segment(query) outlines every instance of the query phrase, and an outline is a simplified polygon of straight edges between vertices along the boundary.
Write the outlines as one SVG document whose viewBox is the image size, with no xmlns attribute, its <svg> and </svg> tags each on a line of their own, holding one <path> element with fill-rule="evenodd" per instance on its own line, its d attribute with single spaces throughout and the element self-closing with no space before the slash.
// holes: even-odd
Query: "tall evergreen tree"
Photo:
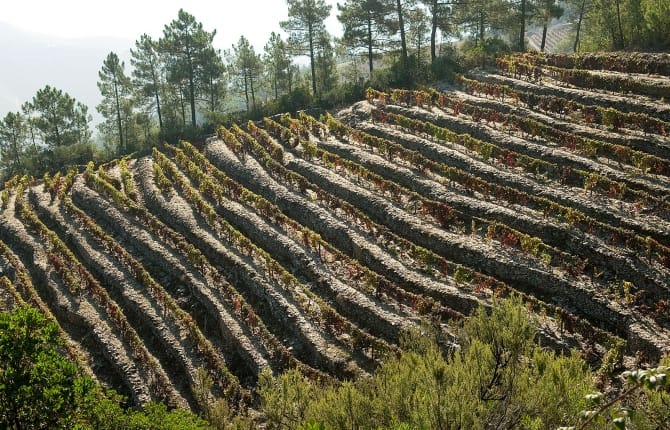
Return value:
<svg viewBox="0 0 670 430">
<path fill-rule="evenodd" d="M 532 20 L 543 28 L 540 51 L 544 52 L 545 49 L 547 32 L 550 21 L 554 18 L 560 18 L 564 12 L 563 8 L 556 3 L 556 0 L 538 0 L 535 7 L 535 14 Z"/>
<path fill-rule="evenodd" d="M 664 50 L 670 48 L 670 5 L 667 1 L 647 0 L 587 0 L 587 9 L 584 14 L 580 42 L 585 50 L 608 49 Z"/>
<path fill-rule="evenodd" d="M 163 121 L 161 109 L 161 88 L 163 84 L 162 80 L 161 63 L 158 51 L 158 46 L 157 42 L 152 40 L 147 34 L 143 34 L 135 43 L 135 50 L 131 49 L 131 64 L 134 68 L 132 73 L 134 86 L 141 105 L 147 108 L 146 111 L 156 110 L 160 129 L 163 129 Z"/>
<path fill-rule="evenodd" d="M 262 63 L 259 55 L 255 53 L 255 50 L 246 37 L 241 36 L 237 44 L 232 46 L 232 52 L 229 53 L 229 62 L 230 72 L 234 79 L 234 83 L 237 88 L 242 91 L 245 97 L 247 112 L 256 109 L 255 95 L 257 90 L 256 84 L 262 72 Z"/>
<path fill-rule="evenodd" d="M 587 22 L 584 23 L 587 30 L 586 36 L 589 38 L 588 49 L 613 49 L 618 50 L 623 48 L 625 44 L 621 18 L 621 9 L 619 0 L 593 0 L 593 7 L 590 8 L 587 18 Z"/>
<path fill-rule="evenodd" d="M 291 91 L 292 76 L 293 72 L 291 67 L 292 63 L 289 53 L 289 49 L 287 44 L 278 33 L 272 32 L 270 38 L 264 47 L 263 61 L 267 72 L 275 101 L 279 98 L 280 92 Z"/>
<path fill-rule="evenodd" d="M 408 53 L 406 31 L 406 18 L 408 11 L 414 4 L 416 0 L 395 0 L 395 7 L 397 23 L 400 35 L 401 49 L 401 62 L 406 65 L 408 58 Z"/>
<path fill-rule="evenodd" d="M 474 37 L 475 45 L 482 46 L 491 31 L 500 30 L 508 27 L 509 17 L 513 9 L 510 5 L 503 0 L 468 0 L 461 2 L 455 2 L 453 6 L 453 12 L 456 23 L 461 27 L 461 31 Z"/>
<path fill-rule="evenodd" d="M 394 10 L 390 3 L 380 0 L 347 0 L 343 5 L 337 4 L 339 13 L 337 17 L 344 27 L 343 42 L 348 46 L 354 49 L 365 49 L 367 55 L 369 72 L 372 76 L 373 66 L 373 58 L 375 54 L 383 50 L 388 44 L 388 40 L 397 30 L 396 21 L 391 18 Z"/>
<path fill-rule="evenodd" d="M 534 15 L 533 9 L 535 5 L 529 0 L 512 0 L 510 3 L 510 9 L 514 8 L 518 10 L 517 18 L 519 27 L 518 28 L 518 36 L 517 49 L 521 52 L 525 51 L 526 47 L 525 38 L 526 40 L 526 33 L 527 23 L 530 16 Z"/>
<path fill-rule="evenodd" d="M 614 0 L 615 9 L 616 13 L 616 26 L 618 31 L 617 33 L 617 37 L 613 38 L 613 44 L 614 49 L 621 50 L 626 46 L 626 42 L 624 36 L 622 21 L 621 4 L 621 0 Z"/>
<path fill-rule="evenodd" d="M 165 54 L 166 64 L 171 82 L 176 86 L 190 106 L 191 126 L 196 127 L 196 101 L 204 79 L 203 67 L 206 54 L 213 55 L 218 51 L 212 48 L 212 44 L 216 31 L 208 32 L 203 29 L 203 24 L 195 20 L 194 16 L 180 9 L 177 19 L 164 27 L 163 36 L 159 43 L 161 51 Z"/>
<path fill-rule="evenodd" d="M 316 67 L 318 86 L 318 94 L 322 95 L 325 94 L 333 88 L 337 82 L 337 72 L 333 45 L 331 40 L 331 36 L 326 32 L 322 32 L 317 43 L 316 63 Z"/>
<path fill-rule="evenodd" d="M 644 41 L 645 46 L 655 50 L 670 50 L 670 37 L 667 36 L 670 34 L 670 2 L 665 1 L 643 0 L 641 7 L 643 12 L 643 16 L 642 23 L 644 27 L 643 33 L 645 38 Z"/>
<path fill-rule="evenodd" d="M 452 3 L 456 1 L 432 0 L 420 0 L 427 8 L 430 15 L 431 28 L 430 33 L 430 41 L 431 63 L 434 62 L 437 57 L 437 30 L 447 33 L 451 28 Z"/>
<path fill-rule="evenodd" d="M 590 4 L 589 0 L 571 0 L 570 3 L 577 6 L 578 13 L 575 35 L 575 40 L 573 46 L 573 52 L 578 52 L 579 47 L 580 43 L 580 38 L 582 27 L 582 23 L 587 10 L 588 5 Z"/>
<path fill-rule="evenodd" d="M 127 149 L 128 141 L 124 143 L 124 139 L 132 113 L 131 90 L 132 92 L 131 82 L 130 78 L 125 75 L 125 63 L 120 61 L 116 53 L 110 52 L 104 61 L 102 68 L 99 73 L 99 80 L 97 84 L 103 98 L 97 108 L 98 112 L 105 118 L 107 124 L 102 124 L 102 129 L 110 129 L 110 123 L 115 123 L 118 147 L 118 155 L 123 154 Z"/>
<path fill-rule="evenodd" d="M 23 111 L 28 116 L 30 122 L 35 128 L 42 143 L 49 148 L 54 148 L 83 143 L 90 143 L 91 133 L 88 124 L 92 119 L 88 112 L 88 108 L 63 91 L 47 85 L 38 91 L 31 101 L 23 104 Z"/>
<path fill-rule="evenodd" d="M 326 31 L 324 21 L 330 15 L 331 6 L 326 4 L 324 0 L 287 0 L 288 10 L 288 20 L 280 23 L 281 28 L 289 34 L 289 41 L 296 55 L 308 55 L 310 59 L 312 86 L 313 94 L 317 95 L 316 57 L 317 43 L 322 33 Z"/>
<path fill-rule="evenodd" d="M 222 110 L 223 104 L 225 98 L 227 85 L 226 72 L 226 66 L 222 59 L 220 51 L 210 47 L 204 50 L 200 59 L 202 68 L 202 78 L 199 92 L 202 96 L 202 100 L 205 104 L 205 107 L 208 112 L 218 112 Z"/>
<path fill-rule="evenodd" d="M 28 143 L 29 131 L 27 122 L 24 116 L 19 112 L 9 112 L 0 122 L 0 168 L 2 168 L 2 177 L 7 178 L 22 173 L 24 169 L 23 155 Z"/>
<path fill-rule="evenodd" d="M 27 117 L 30 130 L 35 161 L 35 173 L 40 174 L 38 170 L 49 169 L 61 169 L 67 165 L 87 163 L 93 156 L 91 142 L 91 133 L 88 124 L 92 119 L 88 112 L 88 108 L 63 91 L 47 85 L 38 91 L 31 101 L 25 103 L 22 107 L 24 113 Z"/>
<path fill-rule="evenodd" d="M 408 29 L 407 35 L 409 41 L 414 49 L 415 63 L 416 69 L 415 73 L 417 77 L 424 71 L 423 51 L 428 40 L 427 37 L 430 27 L 430 20 L 423 8 L 415 8 L 407 13 Z"/>
</svg>

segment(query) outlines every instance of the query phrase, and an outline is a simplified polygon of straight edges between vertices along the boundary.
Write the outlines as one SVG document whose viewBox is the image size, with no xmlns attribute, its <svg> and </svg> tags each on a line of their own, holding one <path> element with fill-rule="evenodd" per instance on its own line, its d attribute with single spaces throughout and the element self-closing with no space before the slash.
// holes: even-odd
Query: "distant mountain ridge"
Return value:
<svg viewBox="0 0 670 430">
<path fill-rule="evenodd" d="M 106 55 L 112 50 L 128 63 L 129 50 L 133 45 L 132 41 L 119 38 L 76 38 L 72 39 L 58 38 L 19 29 L 0 21 L 0 56 L 4 64 L 0 69 L 0 116 L 4 117 L 8 112 L 19 110 L 22 104 L 32 98 L 38 89 L 48 85 L 61 89 L 89 107 L 89 112 L 93 117 L 92 129 L 101 119 L 95 109 L 101 98 L 96 84 L 99 70 Z"/>
</svg>

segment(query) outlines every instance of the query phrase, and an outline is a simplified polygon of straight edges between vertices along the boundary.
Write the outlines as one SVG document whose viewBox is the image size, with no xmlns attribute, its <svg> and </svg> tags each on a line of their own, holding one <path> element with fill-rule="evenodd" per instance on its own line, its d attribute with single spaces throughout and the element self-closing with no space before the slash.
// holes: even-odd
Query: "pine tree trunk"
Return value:
<svg viewBox="0 0 670 430">
<path fill-rule="evenodd" d="M 119 146 L 118 153 L 119 155 L 123 154 L 124 150 L 124 144 L 122 124 L 121 117 L 120 109 L 120 105 L 117 82 L 115 80 L 114 84 L 114 88 L 117 119 L 117 124 L 119 136 Z"/>
<path fill-rule="evenodd" d="M 579 17 L 576 31 L 576 35 L 574 44 L 573 48 L 573 52 L 577 52 L 579 47 L 581 26 L 585 10 L 585 8 L 586 0 L 582 0 L 582 4 L 581 4 Z"/>
<path fill-rule="evenodd" d="M 159 95 L 159 84 L 157 76 L 156 77 L 153 61 L 150 64 L 152 72 L 152 78 L 154 86 L 154 95 L 156 103 L 158 120 L 159 122 L 159 129 L 163 130 L 163 126 L 161 110 Z"/>
<path fill-rule="evenodd" d="M 622 49 L 625 47 L 625 43 L 621 19 L 620 4 L 619 0 L 615 0 L 617 16 L 618 30 L 619 34 L 618 35 L 618 42 L 616 48 L 618 49 Z"/>
<path fill-rule="evenodd" d="M 482 44 L 482 46 L 483 46 L 485 34 L 484 21 L 484 12 L 482 9 L 479 13 L 479 17 L 478 30 L 479 38 L 478 42 Z M 480 45 L 475 45 L 478 46 Z"/>
<path fill-rule="evenodd" d="M 56 145 L 54 146 L 59 147 L 63 145 L 63 144 L 60 131 L 58 127 L 56 127 L 55 129 L 56 141 Z"/>
<path fill-rule="evenodd" d="M 186 110 L 185 103 L 184 90 L 180 84 L 180 90 L 179 88 L 180 94 L 180 101 L 182 117 L 182 123 L 185 127 L 186 123 Z"/>
<path fill-rule="evenodd" d="M 37 161 L 39 165 L 43 170 L 44 168 L 44 162 L 42 154 L 42 152 L 38 150 L 38 148 L 36 144 L 36 140 L 35 131 L 32 125 L 30 125 L 30 127 L 31 139 L 34 152 L 37 154 Z"/>
<path fill-rule="evenodd" d="M 189 59 L 190 70 L 189 77 L 189 91 L 191 114 L 191 119 L 192 127 L 195 128 L 196 126 L 196 122 L 195 99 L 195 90 L 194 73 L 195 73 L 191 57 Z"/>
<path fill-rule="evenodd" d="M 14 156 L 13 171 L 11 172 L 11 176 L 22 170 L 21 165 L 20 157 L 19 156 L 20 152 L 19 145 L 19 138 L 17 133 L 13 133 L 12 140 L 12 144 Z"/>
<path fill-rule="evenodd" d="M 373 45 L 372 34 L 372 19 L 369 12 L 368 14 L 367 21 L 367 32 L 368 58 L 370 78 L 372 78 L 373 68 L 373 48 L 372 43 Z"/>
<path fill-rule="evenodd" d="M 275 72 L 273 75 L 273 86 L 275 95 L 274 100 L 276 101 L 278 98 L 278 81 L 277 77 L 279 73 L 280 72 L 276 69 L 275 68 Z"/>
<path fill-rule="evenodd" d="M 438 27 L 437 18 L 436 13 L 437 15 L 437 0 L 433 0 L 433 14 L 432 18 L 431 37 L 430 41 L 431 47 L 431 64 L 434 63 L 437 56 L 436 53 L 436 35 Z"/>
<path fill-rule="evenodd" d="M 544 52 L 545 50 L 546 37 L 548 28 L 548 23 L 546 19 L 545 20 L 543 24 L 543 30 L 542 35 L 541 46 L 540 48 L 541 52 Z"/>
<path fill-rule="evenodd" d="M 256 110 L 255 95 L 253 81 L 253 77 L 250 76 L 249 82 L 250 84 L 250 89 L 251 93 L 253 110 L 255 111 Z"/>
<path fill-rule="evenodd" d="M 408 56 L 405 31 L 401 0 L 396 0 L 397 11 L 398 17 L 398 21 L 401 39 L 401 52 L 402 60 L 403 64 L 407 64 L 406 63 Z"/>
<path fill-rule="evenodd" d="M 521 0 L 520 26 L 519 43 L 519 51 L 521 52 L 525 51 L 525 29 L 526 7 L 526 0 Z"/>
<path fill-rule="evenodd" d="M 421 38 L 419 37 L 417 45 L 416 58 L 416 70 L 415 72 L 417 77 L 419 76 L 421 69 Z"/>
<path fill-rule="evenodd" d="M 308 25 L 309 48 L 310 52 L 310 59 L 312 82 L 312 87 L 315 98 L 317 94 L 316 77 L 315 63 L 314 52 L 314 39 L 313 24 L 310 22 Z"/>
<path fill-rule="evenodd" d="M 155 93 L 156 104 L 157 108 L 157 112 L 159 123 L 159 127 L 162 131 L 163 127 L 162 117 L 161 110 L 159 96 L 158 90 L 156 90 Z"/>
<path fill-rule="evenodd" d="M 246 104 L 246 109 L 248 113 L 250 110 L 249 98 L 248 79 L 247 73 L 245 70 L 244 75 L 244 88 Z"/>
<path fill-rule="evenodd" d="M 209 111 L 214 111 L 215 95 L 214 96 L 213 83 L 213 78 L 212 80 L 210 76 L 209 85 L 210 92 L 209 95 L 209 101 L 208 99 L 209 104 L 208 109 L 209 107 Z"/>
</svg>

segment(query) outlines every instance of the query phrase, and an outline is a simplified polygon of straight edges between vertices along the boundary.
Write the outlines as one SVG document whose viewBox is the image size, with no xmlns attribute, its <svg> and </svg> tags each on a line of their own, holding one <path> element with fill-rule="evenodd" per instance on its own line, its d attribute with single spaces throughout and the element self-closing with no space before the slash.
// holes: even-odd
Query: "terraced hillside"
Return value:
<svg viewBox="0 0 670 430">
<path fill-rule="evenodd" d="M 368 92 L 368 98 L 333 117 L 283 116 L 218 130 L 218 135 L 199 148 L 185 142 L 153 151 L 153 155 L 35 181 L 17 178 L 5 184 L 0 228 L 1 303 L 6 309 L 27 301 L 60 324 L 68 353 L 87 372 L 141 404 L 155 398 L 175 406 L 196 407 L 190 390 L 200 366 L 212 376 L 216 393 L 246 404 L 261 370 L 277 372 L 296 367 L 311 378 L 351 378 L 371 372 L 385 355 L 395 353 L 402 330 L 425 319 L 450 332 L 448 321 L 465 317 L 479 304 L 516 291 L 541 318 L 541 343 L 560 350 L 576 347 L 596 367 L 610 347 L 651 363 L 670 350 L 670 141 L 666 134 L 670 120 L 670 105 L 631 84 L 627 94 L 582 88 L 559 81 L 562 68 L 545 64 L 552 57 L 501 58 L 499 74 L 479 72 L 459 79 L 457 85 L 422 91 Z M 670 83 L 668 73 L 639 79 L 662 92 Z M 596 71 L 583 73 L 608 79 L 637 79 L 628 75 Z"/>
</svg>

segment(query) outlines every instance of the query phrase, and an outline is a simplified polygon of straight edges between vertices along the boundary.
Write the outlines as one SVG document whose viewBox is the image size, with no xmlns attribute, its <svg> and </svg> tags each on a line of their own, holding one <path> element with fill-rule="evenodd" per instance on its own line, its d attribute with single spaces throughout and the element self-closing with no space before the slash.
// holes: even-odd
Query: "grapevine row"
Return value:
<svg viewBox="0 0 670 430">
<path fill-rule="evenodd" d="M 422 113 L 390 106 L 384 110 L 372 109 L 372 119 L 381 123 L 392 122 L 406 128 L 413 128 L 421 131 L 433 139 L 446 139 L 479 154 L 484 161 L 496 160 L 499 165 L 505 165 L 514 169 L 520 168 L 534 176 L 541 175 L 563 185 L 581 186 L 592 194 L 596 192 L 604 196 L 627 202 L 632 205 L 635 211 L 639 211 L 643 207 L 666 219 L 670 218 L 670 204 L 658 191 L 663 187 L 640 182 L 618 175 L 624 181 L 615 181 L 602 174 L 578 168 L 579 164 L 571 161 L 566 165 L 559 164 L 564 158 L 559 155 L 554 162 L 532 157 L 489 142 L 493 138 L 484 136 L 484 141 L 474 138 L 468 134 L 457 134 L 428 122 L 428 130 L 417 118 L 422 118 Z M 642 234 L 650 234 L 647 230 L 626 223 L 627 227 L 637 229 Z M 512 142 L 509 146 L 525 148 L 524 144 L 518 145 Z M 620 224 L 622 221 L 610 218 L 610 222 Z M 542 147 L 532 149 L 541 155 Z M 392 112 L 400 112 L 401 116 Z M 644 188 L 638 190 L 632 187 Z M 653 190 L 654 196 L 648 190 Z M 652 234 L 658 234 L 657 229 Z"/>
<path fill-rule="evenodd" d="M 273 356 L 283 362 L 285 367 L 297 367 L 306 375 L 313 379 L 325 376 L 320 373 L 296 360 L 294 356 L 270 332 L 253 308 L 219 273 L 211 264 L 200 250 L 177 233 L 165 225 L 144 208 L 138 205 L 103 179 L 94 174 L 91 169 L 87 178 L 90 184 L 110 197 L 118 207 L 136 216 L 143 225 L 163 240 L 170 242 L 174 248 L 184 255 L 206 277 L 213 279 L 215 285 L 219 287 L 218 291 L 222 293 L 226 302 L 248 327 L 250 332 L 255 334 L 265 348 L 273 353 Z"/>
<path fill-rule="evenodd" d="M 607 52 L 597 52 L 566 54 L 532 53 L 528 52 L 523 54 L 523 58 L 534 64 L 545 65 L 549 65 L 561 68 L 565 68 L 614 71 L 624 73 L 655 74 L 670 77 L 670 55 L 659 53 Z"/>
<path fill-rule="evenodd" d="M 512 75 L 515 79 L 522 78 L 533 81 L 538 81 L 544 76 L 548 76 L 554 80 L 582 88 L 593 88 L 616 92 L 629 92 L 661 98 L 670 97 L 670 85 L 656 85 L 632 78 L 600 74 L 578 69 L 567 69 L 546 65 L 535 65 L 518 56 L 506 56 L 497 58 L 496 63 L 498 70 L 505 74 Z"/>
<path fill-rule="evenodd" d="M 22 183 L 17 187 L 16 206 L 23 221 L 34 230 L 47 246 L 46 256 L 49 262 L 59 276 L 70 293 L 79 297 L 85 293 L 90 294 L 116 327 L 123 338 L 129 346 L 133 354 L 145 368 L 155 383 L 162 387 L 161 392 L 169 392 L 165 388 L 170 387 L 170 383 L 166 376 L 160 369 L 159 364 L 146 348 L 142 340 L 127 319 L 122 310 L 111 298 L 103 287 L 77 259 L 72 252 L 54 232 L 48 229 L 44 223 L 38 218 L 23 197 L 23 190 L 26 183 Z"/>
<path fill-rule="evenodd" d="M 344 254 L 324 240 L 321 236 L 283 214 L 278 207 L 261 196 L 252 192 L 233 181 L 213 165 L 190 144 L 182 142 L 182 146 L 195 161 L 189 160 L 185 153 L 179 149 L 174 150 L 174 160 L 183 169 L 189 172 L 189 176 L 195 179 L 201 190 L 212 190 L 204 194 L 210 194 L 215 201 L 221 201 L 224 196 L 233 200 L 240 202 L 253 210 L 264 218 L 266 222 L 275 224 L 293 240 L 308 248 L 313 252 L 324 257 L 320 260 L 328 266 L 332 266 L 333 262 L 340 261 L 347 268 L 352 285 L 369 295 L 373 293 L 381 293 L 388 297 L 393 297 L 396 301 L 410 305 L 421 313 L 433 309 L 444 316 L 457 317 L 458 313 L 450 312 L 429 298 L 399 289 L 397 286 Z M 355 280 L 360 278 L 364 279 L 363 285 Z"/>
<path fill-rule="evenodd" d="M 611 127 L 615 130 L 622 128 L 638 129 L 646 134 L 654 134 L 665 137 L 670 131 L 670 123 L 647 114 L 635 112 L 623 112 L 612 107 L 605 108 L 600 106 L 588 105 L 554 95 L 543 95 L 532 92 L 514 89 L 507 85 L 478 81 L 459 74 L 454 81 L 463 87 L 471 94 L 478 94 L 502 101 L 508 96 L 516 106 L 521 102 L 528 108 L 533 110 L 537 109 L 561 115 L 564 120 L 575 121 L 575 116 L 571 114 L 578 111 L 583 122 L 589 124 L 596 124 Z M 439 95 L 437 104 L 442 104 L 440 97 L 447 98 L 446 94 L 428 90 Z M 459 113 L 459 104 L 454 104 L 454 112 Z"/>
<path fill-rule="evenodd" d="M 315 125 L 312 121 L 312 123 L 310 127 Z M 304 145 L 305 145 L 305 142 L 301 143 Z M 315 127 L 320 128 L 318 126 Z M 321 129 L 322 131 L 322 126 Z"/>
<path fill-rule="evenodd" d="M 228 398 L 233 399 L 243 396 L 243 392 L 236 377 L 232 375 L 209 340 L 206 339 L 191 316 L 180 308 L 176 302 L 164 288 L 153 279 L 146 269 L 121 246 L 106 233 L 102 229 L 95 221 L 74 205 L 69 197 L 64 197 L 61 202 L 64 209 L 80 223 L 90 233 L 107 253 L 114 256 L 150 294 L 163 310 L 164 317 L 169 315 L 188 335 L 197 349 L 205 355 L 207 365 L 211 373 L 221 385 L 224 392 Z"/>
<path fill-rule="evenodd" d="M 428 169 L 453 181 L 463 184 L 467 189 L 481 193 L 485 196 L 494 195 L 498 198 L 507 200 L 511 203 L 527 206 L 532 203 L 536 209 L 548 214 L 561 217 L 570 224 L 590 234 L 597 233 L 609 237 L 611 242 L 616 243 L 642 251 L 649 261 L 653 258 L 657 259 L 663 266 L 670 268 L 670 249 L 650 236 L 642 237 L 624 228 L 611 226 L 585 214 L 579 210 L 556 203 L 544 197 L 534 195 L 509 187 L 487 182 L 475 176 L 450 166 L 427 159 L 418 152 L 406 149 L 401 145 L 354 129 L 350 135 L 355 139 L 366 145 L 375 147 L 386 153 L 391 153 L 404 159 L 422 170 Z M 448 139 L 454 133 L 436 126 L 430 123 L 412 119 L 387 112 L 387 117 L 391 120 L 397 120 L 399 125 L 418 132 L 428 133 L 438 140 Z M 331 128 L 329 124 L 329 130 L 342 130 L 341 137 L 345 138 L 349 135 L 345 126 Z"/>
<path fill-rule="evenodd" d="M 440 227 L 446 228 L 450 225 L 460 226 L 471 224 L 479 226 L 471 234 L 475 234 L 482 229 L 486 229 L 486 238 L 497 240 L 505 247 L 513 247 L 524 251 L 528 256 L 541 259 L 544 264 L 549 265 L 553 262 L 561 261 L 565 269 L 582 263 L 570 255 L 547 245 L 540 239 L 513 229 L 501 223 L 474 216 L 468 216 L 444 203 L 428 199 L 413 191 L 409 190 L 370 171 L 358 163 L 345 159 L 305 141 L 302 145 L 304 157 L 308 159 L 319 159 L 326 165 L 333 165 L 337 171 L 340 166 L 357 178 L 368 181 L 367 189 L 376 189 L 394 201 L 402 207 L 408 204 L 413 205 L 412 211 L 420 211 L 424 220 L 428 216 L 432 217 Z"/>
<path fill-rule="evenodd" d="M 220 233 L 221 237 L 227 238 L 228 242 L 257 261 L 264 263 L 269 277 L 296 298 L 296 302 L 300 304 L 306 314 L 321 320 L 322 325 L 329 330 L 336 337 L 341 337 L 342 332 L 348 333 L 351 338 L 359 339 L 361 344 L 373 347 L 375 351 L 385 354 L 393 350 L 387 343 L 362 331 L 340 315 L 320 297 L 307 288 L 303 287 L 300 282 L 268 253 L 256 245 L 238 231 L 225 220 L 218 216 L 214 208 L 201 197 L 198 192 L 189 185 L 166 156 L 154 149 L 154 157 L 158 163 L 181 188 L 186 199 L 192 203 L 203 216 L 210 226 Z M 315 313 L 308 302 L 312 300 L 320 311 L 320 315 Z M 303 293 L 307 299 L 300 298 Z"/>
</svg>

